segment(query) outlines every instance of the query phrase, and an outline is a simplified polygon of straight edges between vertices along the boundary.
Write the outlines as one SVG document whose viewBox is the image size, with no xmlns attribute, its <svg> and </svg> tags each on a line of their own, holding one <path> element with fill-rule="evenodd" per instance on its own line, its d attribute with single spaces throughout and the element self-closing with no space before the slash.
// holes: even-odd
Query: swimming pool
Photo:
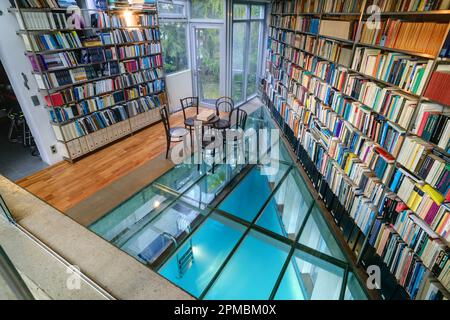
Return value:
<svg viewBox="0 0 450 320">
<path fill-rule="evenodd" d="M 210 168 L 197 170 L 197 165 L 184 164 L 177 166 L 91 225 L 90 229 L 151 268 L 170 281 L 198 299 L 279 299 L 298 300 L 321 299 L 367 299 L 366 295 L 358 280 L 351 271 L 343 253 L 314 200 L 282 141 L 271 141 L 271 145 L 280 147 L 278 170 L 271 170 L 270 165 L 217 165 L 213 174 Z M 249 115 L 248 126 L 270 128 L 275 126 L 264 107 Z"/>
</svg>

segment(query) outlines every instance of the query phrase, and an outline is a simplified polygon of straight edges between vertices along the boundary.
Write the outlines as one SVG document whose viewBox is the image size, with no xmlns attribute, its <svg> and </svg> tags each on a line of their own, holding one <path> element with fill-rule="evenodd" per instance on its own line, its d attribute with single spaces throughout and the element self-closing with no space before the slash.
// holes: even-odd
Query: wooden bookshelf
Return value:
<svg viewBox="0 0 450 320">
<path fill-rule="evenodd" d="M 369 0 L 363 1 L 359 12 L 323 12 L 325 5 L 324 0 L 320 1 L 320 10 L 316 12 L 286 12 L 283 7 L 292 0 L 277 0 L 272 5 L 273 10 L 269 27 L 278 30 L 277 33 L 268 32 L 269 44 L 275 42 L 284 46 L 281 51 L 273 54 L 279 56 L 279 65 L 274 64 L 272 60 L 273 48 L 269 45 L 266 71 L 267 75 L 263 84 L 263 98 L 293 149 L 317 190 L 324 188 L 329 191 L 333 192 L 326 179 L 317 168 L 313 168 L 316 164 L 302 144 L 301 129 L 310 133 L 315 132 L 306 124 L 302 122 L 306 114 L 288 104 L 288 95 L 299 88 L 291 87 L 293 83 L 305 89 L 307 98 L 302 98 L 305 102 L 311 96 L 322 105 L 329 108 L 327 114 L 334 113 L 336 117 L 349 125 L 363 136 L 368 141 L 392 154 L 370 137 L 361 132 L 351 123 L 334 111 L 331 106 L 332 102 L 326 103 L 314 94 L 313 89 L 306 87 L 300 82 L 295 79 L 285 70 L 286 74 L 281 73 L 280 65 L 294 65 L 303 72 L 310 72 L 307 77 L 316 78 L 347 99 L 357 102 L 364 103 L 338 89 L 331 83 L 305 68 L 297 64 L 286 56 L 286 46 L 303 53 L 347 70 L 344 83 L 348 81 L 348 75 L 356 75 L 382 86 L 392 88 L 416 100 L 415 112 L 410 120 L 408 128 L 403 128 L 405 132 L 404 136 L 418 136 L 413 133 L 419 107 L 423 103 L 437 103 L 423 96 L 432 75 L 438 65 L 447 63 L 448 58 L 440 58 L 439 54 L 435 55 L 364 43 L 360 41 L 364 21 L 370 16 L 365 10 L 373 2 Z M 352 65 L 356 55 L 356 50 L 361 47 L 408 55 L 413 58 L 430 61 L 431 69 L 424 82 L 424 87 L 421 92 L 413 93 L 394 84 L 353 69 Z M 353 38 L 345 39 L 307 32 L 282 27 L 278 24 L 274 25 L 276 21 L 281 22 L 282 17 L 302 17 L 319 20 L 319 27 L 323 19 L 344 19 L 358 24 Z M 418 16 L 420 21 L 447 23 L 446 37 L 450 29 L 450 10 L 430 10 L 432 11 L 388 12 L 380 12 L 380 18 L 385 20 L 391 17 L 404 21 L 415 21 Z M 319 55 L 319 39 L 324 39 L 339 43 L 352 50 L 350 61 L 350 65 L 344 65 Z M 353 220 L 352 230 L 359 230 L 356 240 L 348 234 L 349 244 L 364 267 L 363 257 L 370 247 L 369 239 L 374 230 L 374 226 L 379 217 L 375 218 L 372 223 L 364 226 L 369 231 L 363 232 L 361 227 Z M 313 53 L 293 45 L 294 39 L 289 42 L 280 40 L 279 30 L 315 37 Z M 337 214 L 335 221 L 344 233 L 345 226 L 341 225 L 343 217 L 353 219 L 348 210 L 344 203 L 340 202 L 340 194 L 333 194 L 333 205 L 324 199 L 333 215 Z M 448 241 L 438 234 L 417 214 L 411 210 L 424 232 L 431 238 L 440 241 L 445 245 L 448 253 L 449 245 Z M 327 159 L 336 164 L 335 169 L 340 172 L 349 186 L 357 189 L 359 188 L 345 171 L 340 164 L 330 155 Z M 300 107 L 311 114 L 312 119 L 310 123 L 315 122 L 324 128 L 328 128 L 310 106 L 304 105 Z M 394 195 L 399 200 L 398 196 L 390 189 L 390 181 L 394 177 L 390 176 L 382 186 L 386 195 Z M 399 163 L 395 157 L 393 173 L 400 167 L 420 181 L 422 179 Z M 316 145 L 321 145 L 327 154 L 329 146 L 324 143 L 320 137 L 315 137 Z M 372 202 L 372 207 L 378 210 L 385 204 Z M 372 108 L 368 107 L 374 113 L 384 118 L 386 122 L 391 121 Z M 448 156 L 446 151 L 433 144 L 434 149 Z M 335 198 L 339 203 L 337 212 L 333 212 L 331 208 L 335 208 Z M 410 295 L 403 288 L 401 296 Z M 393 222 L 384 216 L 383 223 Z M 272 86 L 271 80 L 281 87 L 276 88 Z M 398 151 L 402 149 L 404 138 L 400 143 Z M 290 121 L 294 121 L 295 128 L 291 128 Z M 445 36 L 440 46 L 441 50 L 445 41 Z M 444 291 L 449 296 L 448 286 Z M 344 144 L 338 137 L 331 136 Z M 397 282 L 396 278 L 392 276 L 392 281 Z M 290 115 L 283 114 L 289 110 Z M 431 270 L 428 275 L 433 278 Z M 303 74 L 298 77 L 302 80 Z M 287 79 L 285 84 L 282 79 Z M 270 97 L 276 97 L 275 101 Z M 421 258 L 415 253 L 415 257 Z M 377 261 L 382 260 L 379 256 Z M 345 212 L 346 216 L 341 213 Z"/>
<path fill-rule="evenodd" d="M 131 135 L 135 132 L 160 121 L 159 107 L 167 103 L 167 98 L 163 60 L 159 29 L 158 14 L 155 1 L 154 8 L 114 7 L 110 4 L 106 10 L 79 8 L 86 24 L 79 29 L 65 28 L 57 28 L 66 24 L 67 19 L 70 14 L 66 14 L 66 8 L 21 8 L 15 0 L 15 7 L 10 8 L 9 12 L 15 15 L 19 22 L 18 35 L 27 39 L 31 46 L 25 53 L 34 59 L 33 74 L 44 79 L 39 89 L 44 98 L 60 93 L 63 101 L 54 106 L 46 105 L 50 115 L 50 123 L 54 129 L 57 141 L 65 147 L 64 159 L 72 162 L 105 146 Z M 58 43 L 62 48 L 47 48 L 40 50 L 33 45 L 34 37 L 42 38 L 52 34 L 58 40 L 56 36 L 60 32 L 65 37 L 65 33 L 75 32 L 83 45 L 74 47 L 66 47 Z M 53 67 L 43 66 L 44 55 L 64 54 L 77 59 L 76 64 Z M 53 86 L 50 76 L 57 77 L 56 72 L 77 72 L 81 70 L 88 79 L 75 81 L 73 73 L 69 73 L 72 79 L 71 83 Z M 93 51 L 89 50 L 98 50 L 103 57 L 102 61 L 82 62 L 82 51 L 91 56 Z M 100 40 L 102 44 L 88 45 L 82 41 L 83 37 Z M 102 23 L 107 24 L 100 27 L 94 23 L 92 14 L 102 15 Z M 133 53 L 137 50 L 138 54 L 129 55 L 125 50 L 122 57 L 119 48 L 132 46 Z M 73 124 L 75 136 L 67 136 L 63 128 Z M 89 127 L 75 123 L 79 121 L 87 121 L 88 117 L 95 125 Z M 130 24 L 125 19 L 124 12 L 131 12 L 132 20 L 139 22 Z M 90 91 L 77 98 L 74 89 Z M 103 33 L 108 33 L 111 43 L 104 43 Z M 29 14 L 36 14 L 35 19 L 46 19 L 46 21 L 31 21 Z M 112 50 L 112 58 L 107 57 L 105 49 Z M 68 94 L 62 94 L 68 89 L 73 99 L 66 99 Z M 138 32 L 145 40 L 133 39 Z M 121 33 L 120 37 L 123 41 L 116 39 L 114 32 Z M 148 21 L 141 21 L 138 16 L 147 16 Z M 51 29 L 39 28 L 41 24 L 51 26 Z M 66 113 L 70 108 L 75 108 L 77 112 Z M 104 74 L 107 67 L 111 74 Z M 138 73 L 140 82 L 133 75 Z M 125 64 L 131 61 L 133 67 Z M 113 85 L 111 90 L 103 89 Z M 124 99 L 115 100 L 119 95 Z M 112 73 L 114 69 L 109 68 L 116 68 L 117 72 Z M 63 23 L 58 19 L 66 19 Z M 137 102 L 139 106 L 132 105 Z M 85 68 L 95 68 L 90 70 Z M 85 86 L 90 86 L 88 90 Z"/>
</svg>

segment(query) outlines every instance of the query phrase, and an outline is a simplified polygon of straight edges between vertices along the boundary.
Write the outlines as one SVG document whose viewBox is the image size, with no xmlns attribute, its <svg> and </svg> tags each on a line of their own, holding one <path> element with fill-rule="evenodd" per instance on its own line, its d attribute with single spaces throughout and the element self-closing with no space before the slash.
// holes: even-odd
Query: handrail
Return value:
<svg viewBox="0 0 450 320">
<path fill-rule="evenodd" d="M 0 276 L 2 277 L 17 299 L 22 300 L 35 300 L 32 294 L 22 278 L 17 270 L 1 246 L 0 247 Z"/>
<path fill-rule="evenodd" d="M 168 238 L 174 243 L 176 249 L 177 247 L 178 249 L 178 243 L 175 237 L 169 233 L 167 232 L 163 232 L 162 235 L 167 237 Z"/>
</svg>

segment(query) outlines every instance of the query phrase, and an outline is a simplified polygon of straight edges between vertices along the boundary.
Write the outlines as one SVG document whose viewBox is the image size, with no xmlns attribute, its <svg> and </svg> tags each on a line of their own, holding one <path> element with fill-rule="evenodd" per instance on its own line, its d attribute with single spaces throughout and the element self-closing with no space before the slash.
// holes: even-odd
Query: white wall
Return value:
<svg viewBox="0 0 450 320">
<path fill-rule="evenodd" d="M 15 33 L 18 29 L 18 24 L 14 14 L 7 11 L 10 6 L 9 1 L 0 0 L 0 9 L 3 13 L 0 17 L 0 59 L 7 74 L 35 140 L 43 161 L 49 164 L 53 164 L 62 160 L 62 145 L 57 143 L 53 130 L 50 124 L 48 111 L 44 108 L 45 102 L 38 90 L 36 82 L 34 77 L 31 73 L 31 65 L 28 59 L 24 54 L 25 48 L 21 37 Z M 39 97 L 40 105 L 34 106 L 30 96 L 36 95 Z M 23 78 L 21 72 L 25 74 L 28 80 L 29 90 L 25 88 Z M 58 149 L 57 154 L 52 154 L 49 146 L 57 145 Z"/>
<path fill-rule="evenodd" d="M 166 83 L 169 103 L 170 111 L 176 111 L 181 108 L 180 99 L 193 96 L 192 85 L 192 74 L 191 70 L 182 71 L 177 73 L 171 74 L 166 76 Z"/>
</svg>

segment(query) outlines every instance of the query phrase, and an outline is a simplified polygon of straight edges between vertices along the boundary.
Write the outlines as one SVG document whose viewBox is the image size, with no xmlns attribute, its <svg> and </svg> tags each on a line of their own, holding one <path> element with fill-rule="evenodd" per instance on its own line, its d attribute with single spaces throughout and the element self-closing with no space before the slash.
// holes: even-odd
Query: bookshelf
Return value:
<svg viewBox="0 0 450 320">
<path fill-rule="evenodd" d="M 298 157 L 308 176 L 343 233 L 359 264 L 364 267 L 374 264 L 381 266 L 384 277 L 381 292 L 385 298 L 428 298 L 443 295 L 449 297 L 449 268 L 448 204 L 450 200 L 448 186 L 449 149 L 447 133 L 430 126 L 426 136 L 418 134 L 417 128 L 427 122 L 423 120 L 423 112 L 431 102 L 442 107 L 430 111 L 445 125 L 450 105 L 425 97 L 433 74 L 448 63 L 448 41 L 450 26 L 450 10 L 438 8 L 439 2 L 430 2 L 430 6 L 415 10 L 414 1 L 379 1 L 382 33 L 377 35 L 364 26 L 370 15 L 368 10 L 373 1 L 293 0 L 273 1 L 268 37 L 266 76 L 262 84 L 263 98 Z M 409 40 L 412 34 L 435 36 L 428 44 Z M 394 73 L 384 61 L 393 61 L 398 67 Z M 425 164 L 437 171 L 424 170 Z M 425 1 L 417 1 L 416 5 L 427 5 Z M 330 13 L 326 8 L 339 8 Z M 325 26 L 335 24 L 334 30 Z M 408 11 L 399 10 L 409 5 Z M 339 34 L 346 27 L 348 32 Z"/>
<path fill-rule="evenodd" d="M 25 55 L 29 58 L 32 68 L 32 73 L 36 78 L 39 90 L 45 100 L 57 141 L 65 147 L 64 159 L 73 162 L 82 157 L 160 121 L 159 107 L 167 103 L 167 98 L 156 1 L 146 1 L 139 7 L 118 1 L 110 1 L 106 9 L 76 8 L 83 20 L 72 22 L 73 10 L 58 6 L 59 1 L 45 1 L 46 7 L 35 7 L 31 1 L 26 2 L 14 0 L 14 5 L 9 11 L 16 16 L 19 26 L 17 33 L 24 41 L 26 50 Z"/>
</svg>

